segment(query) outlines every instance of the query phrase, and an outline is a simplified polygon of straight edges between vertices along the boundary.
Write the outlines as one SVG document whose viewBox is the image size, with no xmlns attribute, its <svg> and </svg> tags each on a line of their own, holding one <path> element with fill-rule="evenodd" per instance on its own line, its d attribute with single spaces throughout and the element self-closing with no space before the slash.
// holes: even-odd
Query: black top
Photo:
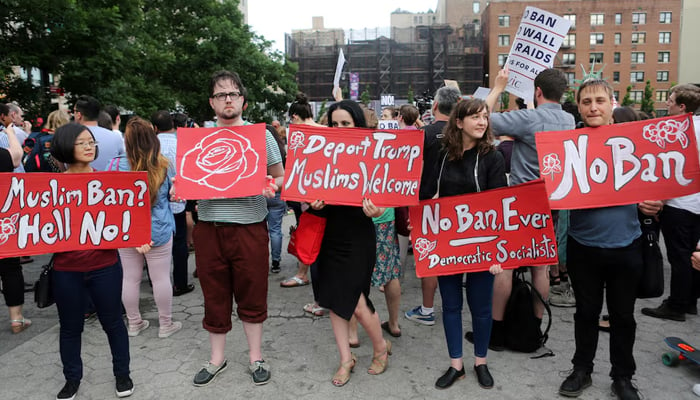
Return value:
<svg viewBox="0 0 700 400">
<path fill-rule="evenodd" d="M 14 168 L 12 158 L 10 153 L 8 149 L 4 148 L 0 148 L 0 172 L 13 172 Z"/>
<path fill-rule="evenodd" d="M 424 178 L 421 182 L 420 192 L 427 194 L 426 199 L 432 198 L 438 190 L 437 180 L 440 176 L 440 190 L 439 197 L 452 196 L 478 192 L 474 172 L 477 160 L 477 148 L 464 151 L 462 159 L 450 161 L 445 158 L 446 151 L 438 146 L 434 146 L 427 150 L 433 154 L 425 154 L 431 159 L 436 160 L 430 165 L 424 165 Z M 484 154 L 478 154 L 478 169 L 477 173 L 480 191 L 508 186 L 505 172 L 505 164 L 502 154 L 494 149 Z M 440 173 L 443 159 L 445 160 L 441 178 Z"/>
<path fill-rule="evenodd" d="M 424 133 L 424 149 L 423 154 L 424 168 L 421 177 L 421 182 L 428 180 L 431 172 L 429 166 L 435 165 L 437 154 L 436 150 L 440 150 L 441 144 L 442 132 L 447 124 L 447 121 L 437 121 L 432 124 L 423 127 Z M 420 200 L 432 198 L 435 193 L 428 193 L 423 191 L 423 186 L 422 183 L 419 193 L 419 198 Z"/>
</svg>

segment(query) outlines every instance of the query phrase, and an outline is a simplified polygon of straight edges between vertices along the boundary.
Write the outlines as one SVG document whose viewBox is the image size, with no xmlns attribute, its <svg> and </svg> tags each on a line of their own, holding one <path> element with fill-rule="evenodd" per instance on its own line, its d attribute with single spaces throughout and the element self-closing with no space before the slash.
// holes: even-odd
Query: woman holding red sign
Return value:
<svg viewBox="0 0 700 400">
<path fill-rule="evenodd" d="M 55 398 L 60 399 L 72 399 L 77 392 L 83 375 L 81 352 L 81 336 L 84 325 L 84 299 L 87 291 L 92 299 L 100 323 L 107 336 L 112 356 L 113 372 L 116 378 L 116 393 L 118 397 L 125 397 L 133 394 L 133 384 L 129 376 L 129 341 L 126 328 L 122 319 L 122 267 L 116 250 L 104 250 L 97 249 L 54 253 L 52 279 L 52 289 L 59 316 L 60 327 L 59 346 L 64 376 L 67 382 Z M 60 162 L 68 165 L 65 173 L 89 173 L 96 172 L 91 166 L 99 151 L 95 138 L 87 127 L 76 123 L 69 123 L 56 129 L 52 142 L 51 155 Z"/>
<path fill-rule="evenodd" d="M 349 321 L 354 315 L 364 328 L 373 343 L 373 357 L 368 373 L 375 375 L 383 373 L 388 366 L 388 357 L 391 353 L 391 343 L 383 338 L 379 318 L 369 297 L 371 278 L 375 263 L 376 247 L 374 223 L 371 218 L 380 216 L 386 210 L 377 207 L 368 199 L 363 199 L 363 207 L 337 206 L 326 206 L 322 199 L 312 203 L 310 212 L 328 218 L 318 259 L 319 291 L 319 305 L 330 310 L 330 318 L 337 346 L 340 353 L 341 363 L 332 380 L 334 386 L 344 386 L 348 381 L 358 359 L 350 352 L 349 333 Z M 339 128 L 366 127 L 366 120 L 362 110 L 355 101 L 343 100 L 330 106 L 328 113 L 328 126 Z"/>
<path fill-rule="evenodd" d="M 107 169 L 113 171 L 144 171 L 148 173 L 148 186 L 151 209 L 151 243 L 140 247 L 119 249 L 124 270 L 123 289 L 122 297 L 128 321 L 128 336 L 136 336 L 150 325 L 149 321 L 142 319 L 139 309 L 140 288 L 143 272 L 144 261 L 146 261 L 153 288 L 153 293 L 159 316 L 159 338 L 167 338 L 182 328 L 182 323 L 172 321 L 172 301 L 173 293 L 170 278 L 170 268 L 172 257 L 173 234 L 175 230 L 175 221 L 169 206 L 170 179 L 167 158 L 160 153 L 160 142 L 150 122 L 135 116 L 128 121 L 124 134 L 126 157 L 114 158 Z"/>
<path fill-rule="evenodd" d="M 439 197 L 453 196 L 493 189 L 507 186 L 504 157 L 495 149 L 489 123 L 489 110 L 485 102 L 478 98 L 457 103 L 443 132 L 443 139 L 425 150 L 425 159 L 436 159 L 436 165 L 425 165 L 430 177 L 420 184 L 429 186 L 425 189 Z M 494 264 L 489 271 L 467 273 L 466 282 L 467 301 L 472 317 L 472 322 L 475 360 L 474 369 L 479 385 L 483 388 L 493 388 L 494 382 L 486 364 L 486 359 L 492 324 L 492 299 L 494 275 L 501 272 L 500 264 Z M 443 323 L 450 361 L 450 368 L 437 381 L 435 385 L 439 389 L 447 389 L 457 380 L 465 376 L 462 347 L 462 309 L 463 305 L 462 284 L 464 280 L 464 273 L 446 276 L 439 276 L 438 280 L 443 306 Z"/>
</svg>

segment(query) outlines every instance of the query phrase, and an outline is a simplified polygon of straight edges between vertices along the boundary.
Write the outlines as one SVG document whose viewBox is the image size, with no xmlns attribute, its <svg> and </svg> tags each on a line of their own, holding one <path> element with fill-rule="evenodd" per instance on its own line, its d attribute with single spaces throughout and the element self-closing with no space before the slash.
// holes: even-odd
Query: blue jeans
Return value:
<svg viewBox="0 0 700 400">
<path fill-rule="evenodd" d="M 53 271 L 52 281 L 54 296 L 58 311 L 60 326 L 60 354 L 63 367 L 63 372 L 66 380 L 79 382 L 82 378 L 83 374 L 81 355 L 81 336 L 84 325 L 84 300 L 86 292 L 90 294 L 95 306 L 98 318 L 108 338 L 112 356 L 113 372 L 115 376 L 122 376 L 129 375 L 129 365 L 130 361 L 128 336 L 126 327 L 122 318 L 122 305 L 121 301 L 122 283 L 122 271 L 121 262 L 91 272 L 81 272 Z"/>
<path fill-rule="evenodd" d="M 282 220 L 287 210 L 285 202 L 280 199 L 281 192 L 277 192 L 274 198 L 267 200 L 268 215 L 267 220 L 271 246 L 271 255 L 273 261 L 281 261 L 281 252 L 283 237 L 281 229 L 282 225 Z"/>
<path fill-rule="evenodd" d="M 489 343 L 492 325 L 492 301 L 494 277 L 489 271 L 467 273 L 466 284 L 467 301 L 472 317 L 472 328 L 474 335 L 474 353 L 476 357 L 486 357 Z M 444 276 L 438 276 L 439 287 L 442 300 L 443 314 L 443 323 L 449 356 L 453 359 L 462 358 L 463 354 L 462 345 L 463 338 L 462 329 L 462 308 L 463 304 L 462 285 L 464 273 Z"/>
</svg>

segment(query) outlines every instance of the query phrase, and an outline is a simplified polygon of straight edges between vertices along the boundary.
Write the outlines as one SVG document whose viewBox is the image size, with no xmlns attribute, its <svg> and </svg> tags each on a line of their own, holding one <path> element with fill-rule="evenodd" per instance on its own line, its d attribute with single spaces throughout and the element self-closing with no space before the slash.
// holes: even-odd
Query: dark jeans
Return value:
<svg viewBox="0 0 700 400">
<path fill-rule="evenodd" d="M 494 277 L 489 271 L 467 273 L 466 284 L 467 301 L 472 317 L 472 328 L 474 335 L 474 353 L 476 357 L 486 357 L 492 328 L 492 302 Z M 463 340 L 462 329 L 462 313 L 463 301 L 462 288 L 464 273 L 446 276 L 439 276 L 438 281 L 442 302 L 444 330 L 450 359 L 462 358 L 463 354 L 462 345 Z"/>
<path fill-rule="evenodd" d="M 314 300 L 316 302 L 318 302 L 319 291 L 318 268 L 318 264 L 319 263 L 315 262 L 309 266 L 310 272 L 311 282 Z"/>
<path fill-rule="evenodd" d="M 604 289 L 610 323 L 610 361 L 612 365 L 610 377 L 633 377 L 636 367 L 633 354 L 633 348 L 635 340 L 636 324 L 634 317 L 634 306 L 636 298 L 636 292 L 643 266 L 640 238 L 627 247 L 611 249 L 584 246 L 569 235 L 567 262 L 576 301 L 575 324 L 575 338 L 576 348 L 572 362 L 575 368 L 592 372 L 599 334 L 598 322 L 602 306 Z"/>
<path fill-rule="evenodd" d="M 172 251 L 173 265 L 173 286 L 179 289 L 184 289 L 188 283 L 188 260 L 189 252 L 187 242 L 187 234 L 186 211 L 175 214 L 174 215 L 176 229 L 173 239 Z"/>
<path fill-rule="evenodd" d="M 5 302 L 8 307 L 19 306 L 24 304 L 24 279 L 19 257 L 12 257 L 10 258 L 0 259 L 0 281 L 2 284 L 2 290 Z"/>
<path fill-rule="evenodd" d="M 63 373 L 67 381 L 81 381 L 83 374 L 81 355 L 81 336 L 84 325 L 84 317 L 83 312 L 85 292 L 89 292 L 95 306 L 98 318 L 107 336 L 112 356 L 113 372 L 115 376 L 129 375 L 129 365 L 130 361 L 128 336 L 126 327 L 122 318 L 122 309 L 121 298 L 123 274 L 121 264 L 118 262 L 111 266 L 88 272 L 70 272 L 54 270 L 52 279 L 54 296 L 59 314 L 60 330 L 60 354 L 63 365 Z"/>
<path fill-rule="evenodd" d="M 689 306 L 696 305 L 700 292 L 700 272 L 692 268 L 691 257 L 700 238 L 700 216 L 682 209 L 666 206 L 663 210 L 660 218 L 662 231 L 667 252 L 667 257 L 671 266 L 670 293 L 668 300 L 669 307 L 684 313 Z"/>
</svg>

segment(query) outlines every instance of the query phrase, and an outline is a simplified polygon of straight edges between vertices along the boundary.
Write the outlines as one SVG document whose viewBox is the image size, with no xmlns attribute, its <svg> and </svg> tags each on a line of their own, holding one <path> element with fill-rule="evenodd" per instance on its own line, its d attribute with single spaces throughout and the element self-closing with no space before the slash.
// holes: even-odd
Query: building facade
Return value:
<svg viewBox="0 0 700 400">
<path fill-rule="evenodd" d="M 533 6 L 564 17 L 571 21 L 572 25 L 555 59 L 554 66 L 564 71 L 572 88 L 576 87 L 575 80 L 583 78 L 585 72 L 602 70 L 602 77 L 612 84 L 617 100 L 622 101 L 629 89 L 630 99 L 639 105 L 644 95 L 645 84 L 649 81 L 653 91 L 654 108 L 658 116 L 665 115 L 667 110 L 666 103 L 670 87 L 679 81 L 679 52 L 682 0 L 545 0 L 531 1 L 509 0 L 492 0 L 482 13 L 482 27 L 488 52 L 485 62 L 486 75 L 484 81 L 490 88 L 498 71 L 505 63 L 526 6 Z"/>
</svg>

